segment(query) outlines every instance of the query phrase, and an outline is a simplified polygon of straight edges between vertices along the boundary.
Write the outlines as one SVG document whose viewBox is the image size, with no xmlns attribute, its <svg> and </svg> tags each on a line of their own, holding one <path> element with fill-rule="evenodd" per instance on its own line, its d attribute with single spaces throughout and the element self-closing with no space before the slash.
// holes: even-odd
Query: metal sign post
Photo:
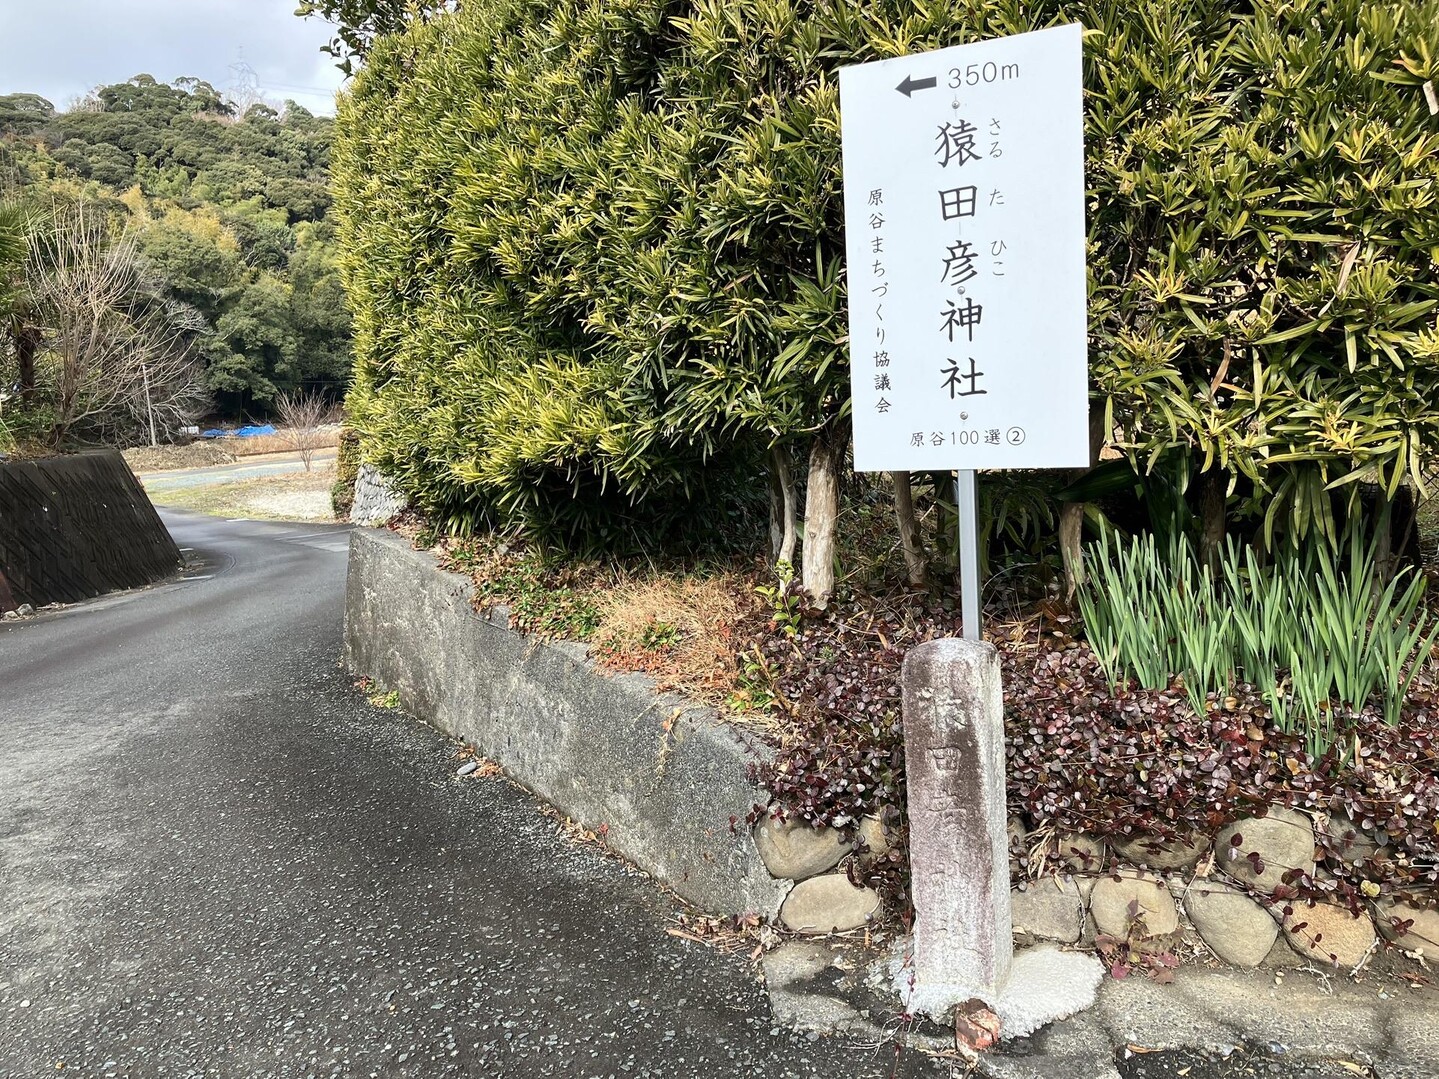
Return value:
<svg viewBox="0 0 1439 1079">
<path fill-rule="evenodd" d="M 981 602 L 978 563 L 977 501 L 976 472 L 971 469 L 962 469 L 957 472 L 956 487 L 956 501 L 961 542 L 959 554 L 961 575 L 962 630 L 963 638 L 978 641 L 981 637 Z"/>
<path fill-rule="evenodd" d="M 965 637 L 979 639 L 979 612 L 975 470 L 1088 466 L 1087 342 L 1080 26 L 1070 25 L 844 68 L 840 74 L 855 461 L 858 471 L 960 471 L 956 485 Z"/>
</svg>

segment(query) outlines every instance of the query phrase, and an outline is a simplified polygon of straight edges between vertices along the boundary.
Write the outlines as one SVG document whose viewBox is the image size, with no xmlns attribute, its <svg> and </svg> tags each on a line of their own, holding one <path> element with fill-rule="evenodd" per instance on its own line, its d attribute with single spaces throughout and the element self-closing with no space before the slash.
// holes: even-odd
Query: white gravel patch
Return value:
<svg viewBox="0 0 1439 1079">
<path fill-rule="evenodd" d="M 334 521 L 329 491 L 302 491 L 255 495 L 247 499 L 247 504 L 252 512 L 265 514 L 283 519 L 309 521 Z"/>
</svg>

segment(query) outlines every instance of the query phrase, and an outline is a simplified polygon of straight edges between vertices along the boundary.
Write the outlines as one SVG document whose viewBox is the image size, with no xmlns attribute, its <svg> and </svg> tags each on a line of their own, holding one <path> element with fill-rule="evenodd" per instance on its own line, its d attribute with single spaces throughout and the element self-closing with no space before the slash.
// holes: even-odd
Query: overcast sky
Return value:
<svg viewBox="0 0 1439 1079">
<path fill-rule="evenodd" d="M 242 60 L 253 69 L 261 94 L 278 104 L 289 98 L 318 113 L 333 114 L 333 93 L 343 80 L 332 59 L 318 50 L 330 37 L 330 26 L 317 20 L 303 20 L 294 16 L 295 0 L 0 0 L 0 93 L 31 92 L 42 94 L 62 110 L 70 100 L 99 85 L 123 82 L 142 72 L 166 83 L 180 76 L 198 76 L 223 91 L 237 84 L 240 76 L 235 66 Z"/>
</svg>

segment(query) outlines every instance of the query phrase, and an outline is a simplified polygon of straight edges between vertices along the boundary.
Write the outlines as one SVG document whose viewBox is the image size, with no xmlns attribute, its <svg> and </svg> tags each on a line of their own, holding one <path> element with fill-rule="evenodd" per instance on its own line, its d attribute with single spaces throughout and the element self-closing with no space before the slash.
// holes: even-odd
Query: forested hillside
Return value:
<svg viewBox="0 0 1439 1079">
<path fill-rule="evenodd" d="M 241 113 L 208 83 L 185 78 L 168 85 L 142 74 L 124 84 L 103 87 L 63 111 L 35 94 L 0 95 L 0 230 L 11 232 L 9 267 L 0 238 L 0 390 L 20 399 L 0 413 L 10 432 L 37 438 L 84 434 L 124 440 L 160 399 L 170 425 L 204 414 L 264 416 L 277 393 L 302 387 L 341 396 L 349 367 L 349 322 L 335 265 L 334 231 L 326 218 L 332 121 L 289 102 L 281 111 L 256 103 Z M 116 261 L 130 265 L 126 296 L 113 299 L 118 317 L 105 322 L 137 354 L 156 351 L 143 370 L 95 370 L 70 339 L 77 291 L 116 287 L 106 274 Z M 136 373 L 152 383 L 148 406 L 141 385 L 127 385 Z"/>
</svg>

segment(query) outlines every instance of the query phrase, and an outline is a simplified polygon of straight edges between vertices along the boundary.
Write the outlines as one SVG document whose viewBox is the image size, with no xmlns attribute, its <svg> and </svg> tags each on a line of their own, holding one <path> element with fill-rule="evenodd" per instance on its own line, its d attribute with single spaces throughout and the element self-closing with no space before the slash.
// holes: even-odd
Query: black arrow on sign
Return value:
<svg viewBox="0 0 1439 1079">
<path fill-rule="evenodd" d="M 895 89 L 903 94 L 908 98 L 912 97 L 912 91 L 933 88 L 937 85 L 937 81 L 934 76 L 915 80 L 907 74 L 905 79 Z"/>
</svg>

